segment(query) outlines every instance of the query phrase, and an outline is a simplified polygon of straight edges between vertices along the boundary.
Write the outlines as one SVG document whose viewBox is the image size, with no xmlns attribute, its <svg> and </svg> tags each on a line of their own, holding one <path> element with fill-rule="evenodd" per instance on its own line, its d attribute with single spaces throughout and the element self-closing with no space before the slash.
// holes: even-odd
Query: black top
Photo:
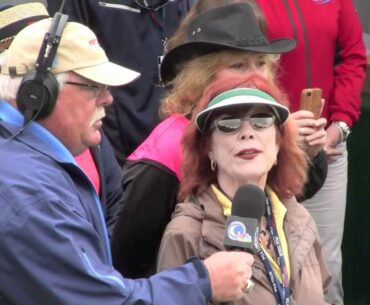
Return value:
<svg viewBox="0 0 370 305">
<path fill-rule="evenodd" d="M 157 162 L 148 160 L 134 161 L 127 160 L 123 168 L 123 176 L 122 185 L 124 192 L 124 204 L 118 215 L 111 242 L 112 257 L 115 268 L 125 276 L 131 278 L 138 278 L 147 277 L 155 273 L 156 269 L 156 260 L 162 236 L 174 210 L 177 202 L 177 195 L 179 188 L 179 182 L 175 174 L 165 166 Z"/>
</svg>

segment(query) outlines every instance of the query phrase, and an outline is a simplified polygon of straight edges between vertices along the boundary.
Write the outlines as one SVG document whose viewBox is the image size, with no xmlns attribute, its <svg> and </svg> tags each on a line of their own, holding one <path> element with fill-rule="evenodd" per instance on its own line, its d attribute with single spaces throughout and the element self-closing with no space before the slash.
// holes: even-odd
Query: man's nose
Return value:
<svg viewBox="0 0 370 305">
<path fill-rule="evenodd" d="M 113 98 L 108 88 L 104 88 L 103 91 L 98 98 L 98 105 L 107 106 L 111 105 L 113 102 Z"/>
</svg>

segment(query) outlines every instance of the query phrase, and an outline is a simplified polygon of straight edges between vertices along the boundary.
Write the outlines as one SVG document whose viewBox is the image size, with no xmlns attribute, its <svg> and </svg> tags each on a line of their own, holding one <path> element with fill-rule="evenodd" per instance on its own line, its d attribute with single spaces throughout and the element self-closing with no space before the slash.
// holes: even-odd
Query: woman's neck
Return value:
<svg viewBox="0 0 370 305">
<path fill-rule="evenodd" d="M 251 184 L 259 186 L 263 191 L 264 191 L 266 184 L 266 178 L 258 180 L 259 179 L 246 179 L 242 181 L 238 181 L 234 180 L 235 181 L 231 181 L 228 179 L 223 179 L 219 176 L 217 182 L 219 188 L 224 194 L 226 196 L 231 200 L 234 196 L 236 192 L 241 186 Z"/>
</svg>

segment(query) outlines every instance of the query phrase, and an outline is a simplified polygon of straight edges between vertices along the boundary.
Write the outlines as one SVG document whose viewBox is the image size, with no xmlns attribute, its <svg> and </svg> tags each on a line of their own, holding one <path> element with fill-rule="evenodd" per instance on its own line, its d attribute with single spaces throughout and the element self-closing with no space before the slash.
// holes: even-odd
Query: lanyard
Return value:
<svg viewBox="0 0 370 305">
<path fill-rule="evenodd" d="M 266 200 L 266 206 L 268 225 L 277 259 L 277 262 L 280 268 L 281 272 L 282 279 L 282 283 L 280 283 L 273 271 L 272 267 L 270 262 L 263 251 L 261 246 L 258 253 L 263 263 L 266 270 L 274 292 L 276 300 L 278 305 L 290 305 L 290 291 L 289 287 L 287 270 L 283 252 L 277 232 L 276 228 L 276 224 L 274 218 L 272 214 L 271 205 L 267 197 Z"/>
<path fill-rule="evenodd" d="M 165 27 L 166 11 L 166 6 L 167 4 L 168 6 L 169 2 L 175 2 L 175 0 L 169 0 L 167 3 L 158 9 L 152 10 L 149 11 L 149 15 L 154 26 L 158 29 L 161 36 L 161 40 L 164 48 L 167 41 L 167 35 Z M 178 17 L 180 20 L 188 13 L 191 8 L 194 2 L 194 0 L 177 0 L 177 11 Z"/>
<path fill-rule="evenodd" d="M 161 38 L 162 46 L 164 47 L 167 41 L 167 37 L 165 33 L 165 30 L 163 25 L 165 17 L 164 15 L 164 11 L 162 11 L 162 16 L 160 16 L 161 21 L 160 19 L 159 21 L 158 15 L 155 14 L 160 14 L 160 12 L 149 12 L 149 15 L 153 24 L 157 27 L 161 36 Z"/>
</svg>

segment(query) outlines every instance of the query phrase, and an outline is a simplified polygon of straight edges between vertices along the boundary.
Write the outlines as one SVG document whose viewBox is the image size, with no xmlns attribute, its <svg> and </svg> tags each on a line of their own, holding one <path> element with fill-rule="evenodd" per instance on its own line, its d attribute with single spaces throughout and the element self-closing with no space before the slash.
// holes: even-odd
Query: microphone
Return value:
<svg viewBox="0 0 370 305">
<path fill-rule="evenodd" d="M 227 249 L 234 250 L 239 250 L 246 251 L 254 255 L 259 249 L 259 230 L 258 223 L 265 210 L 265 202 L 266 198 L 264 193 L 257 185 L 249 184 L 240 187 L 237 191 L 232 201 L 231 215 L 227 219 L 225 228 L 224 245 Z"/>
</svg>

